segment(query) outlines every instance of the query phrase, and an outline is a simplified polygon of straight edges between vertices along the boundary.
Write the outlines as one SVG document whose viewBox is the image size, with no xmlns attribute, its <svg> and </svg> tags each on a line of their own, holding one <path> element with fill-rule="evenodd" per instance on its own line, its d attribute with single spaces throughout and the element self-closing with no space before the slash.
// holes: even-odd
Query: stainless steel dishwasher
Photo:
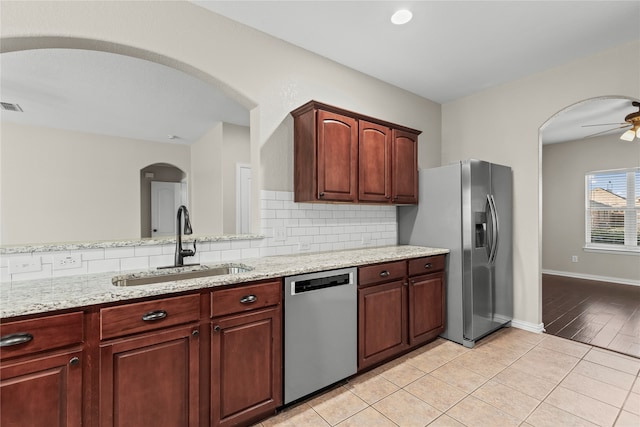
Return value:
<svg viewBox="0 0 640 427">
<path fill-rule="evenodd" d="M 287 404 L 350 376 L 357 372 L 357 268 L 346 268 L 286 277 L 284 281 L 284 403 Z"/>
</svg>

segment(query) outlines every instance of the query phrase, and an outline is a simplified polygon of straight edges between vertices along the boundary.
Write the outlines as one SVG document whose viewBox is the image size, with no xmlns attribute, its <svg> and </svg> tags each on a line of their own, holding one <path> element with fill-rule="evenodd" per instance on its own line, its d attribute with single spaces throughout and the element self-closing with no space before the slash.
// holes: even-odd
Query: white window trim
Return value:
<svg viewBox="0 0 640 427">
<path fill-rule="evenodd" d="M 616 253 L 632 255 L 640 255 L 640 245 L 636 245 L 637 239 L 637 215 L 626 215 L 631 212 L 636 212 L 635 201 L 635 178 L 634 174 L 640 169 L 638 167 L 610 170 L 593 171 L 585 173 L 585 243 L 582 249 L 586 252 L 611 253 Z M 624 245 L 620 245 L 600 243 L 591 243 L 591 223 L 589 191 L 589 175 L 608 173 L 607 172 L 627 172 L 627 205 L 625 209 L 625 241 Z M 626 226 L 628 220 L 630 225 Z M 629 194 L 633 195 L 630 198 Z"/>
</svg>

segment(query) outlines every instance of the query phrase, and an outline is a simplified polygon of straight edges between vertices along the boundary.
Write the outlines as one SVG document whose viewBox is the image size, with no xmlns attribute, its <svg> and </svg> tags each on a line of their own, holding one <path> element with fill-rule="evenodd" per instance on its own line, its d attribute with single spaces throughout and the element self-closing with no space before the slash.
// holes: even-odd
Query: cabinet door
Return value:
<svg viewBox="0 0 640 427">
<path fill-rule="evenodd" d="M 359 170 L 358 197 L 360 201 L 378 202 L 389 203 L 391 200 L 391 130 L 387 127 L 362 120 L 359 120 Z"/>
<path fill-rule="evenodd" d="M 100 352 L 100 426 L 168 426 L 198 426 L 199 390 L 199 333 L 196 327 L 183 327 L 181 328 L 154 332 L 132 338 L 101 345 Z"/>
<path fill-rule="evenodd" d="M 5 427 L 30 426 L 28 427 L 77 426 L 82 425 L 82 374 L 81 351 L 71 351 L 65 353 L 24 359 L 20 362 L 4 362 L 0 372 L 0 426 Z"/>
<path fill-rule="evenodd" d="M 358 289 L 358 326 L 359 330 L 358 357 L 358 366 L 360 370 L 366 367 L 390 358 L 408 347 L 407 336 L 407 287 L 405 281 L 397 281 Z"/>
<path fill-rule="evenodd" d="M 282 379 L 281 310 L 279 306 L 275 308 L 212 320 L 211 355 L 211 426 L 230 426 L 249 422 L 273 413 L 282 402 Z"/>
<path fill-rule="evenodd" d="M 431 340 L 444 331 L 444 325 L 445 317 L 444 313 L 445 307 L 444 278 L 443 273 L 437 273 L 418 277 L 410 278 L 409 295 L 409 333 L 410 345 L 413 346 Z"/>
<path fill-rule="evenodd" d="M 392 145 L 392 202 L 395 204 L 418 204 L 418 175 L 417 152 L 418 136 L 413 133 L 393 129 Z"/>
<path fill-rule="evenodd" d="M 357 166 L 358 144 L 358 121 L 352 118 L 331 112 L 319 110 L 317 114 L 317 128 L 318 136 L 317 145 L 318 167 L 317 174 L 318 200 L 346 201 L 355 201 L 357 193 Z"/>
</svg>

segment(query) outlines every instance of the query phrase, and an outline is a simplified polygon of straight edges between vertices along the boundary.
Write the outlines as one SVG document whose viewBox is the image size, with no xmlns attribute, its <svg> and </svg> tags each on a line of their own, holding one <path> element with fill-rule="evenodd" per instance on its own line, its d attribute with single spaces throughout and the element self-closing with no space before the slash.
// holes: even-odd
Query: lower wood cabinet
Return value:
<svg viewBox="0 0 640 427">
<path fill-rule="evenodd" d="M 198 427 L 199 403 L 199 330 L 192 325 L 172 329 L 152 332 L 135 337 L 122 339 L 101 345 L 100 352 L 100 388 L 99 392 L 100 426 L 164 426 L 168 427 L 183 426 Z"/>
<path fill-rule="evenodd" d="M 275 412 L 276 408 L 282 404 L 281 310 L 279 304 L 276 308 L 260 310 L 221 318 L 212 322 L 211 351 L 211 426 L 223 426 L 242 425 Z"/>
<path fill-rule="evenodd" d="M 0 423 L 1 427 L 40 427 L 63 426 L 73 427 L 82 425 L 82 351 L 73 350 L 54 354 L 50 354 L 34 357 L 21 361 L 2 362 L 0 370 Z"/>
<path fill-rule="evenodd" d="M 444 278 L 442 273 L 409 278 L 409 344 L 412 346 L 427 342 L 435 338 L 444 331 L 445 319 L 445 305 Z"/>
<path fill-rule="evenodd" d="M 445 330 L 445 282 L 444 277 L 445 255 L 429 257 L 416 258 L 408 261 L 397 261 L 373 265 L 359 268 L 358 307 L 358 369 L 362 370 L 391 359 L 410 349 L 434 339 Z"/>
<path fill-rule="evenodd" d="M 84 353 L 83 330 L 83 312 L 75 312 L 58 315 L 45 315 L 34 319 L 3 322 L 1 326 L 2 335 L 0 339 L 0 427 L 21 427 L 82 426 Z"/>
<path fill-rule="evenodd" d="M 408 347 L 407 332 L 407 289 L 405 281 L 396 281 L 389 283 L 371 286 L 358 290 L 358 321 L 359 338 L 358 365 L 359 369 L 375 364 L 390 358 Z"/>
</svg>

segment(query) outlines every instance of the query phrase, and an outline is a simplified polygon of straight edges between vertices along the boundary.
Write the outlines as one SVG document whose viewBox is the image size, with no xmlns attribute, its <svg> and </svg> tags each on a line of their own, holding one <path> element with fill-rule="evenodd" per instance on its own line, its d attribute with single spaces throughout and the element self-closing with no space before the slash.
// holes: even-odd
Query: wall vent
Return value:
<svg viewBox="0 0 640 427">
<path fill-rule="evenodd" d="M 15 104 L 4 102 L 0 102 L 1 106 L 1 109 L 6 111 L 23 112 L 22 108 L 17 104 Z"/>
</svg>

